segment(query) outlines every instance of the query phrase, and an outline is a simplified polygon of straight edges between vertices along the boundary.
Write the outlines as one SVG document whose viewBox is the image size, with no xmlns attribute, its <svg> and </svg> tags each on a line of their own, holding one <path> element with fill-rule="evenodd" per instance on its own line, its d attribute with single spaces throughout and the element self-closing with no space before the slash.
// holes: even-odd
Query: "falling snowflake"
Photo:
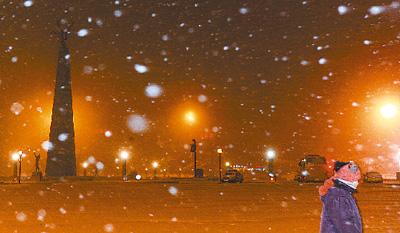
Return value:
<svg viewBox="0 0 400 233">
<path fill-rule="evenodd" d="M 207 101 L 208 100 L 207 96 L 203 95 L 199 95 L 198 97 L 198 101 L 201 103 L 203 103 Z"/>
<path fill-rule="evenodd" d="M 27 220 L 27 215 L 23 212 L 19 212 L 16 214 L 16 218 L 19 222 L 23 222 Z"/>
<path fill-rule="evenodd" d="M 339 11 L 337 12 L 341 15 L 343 15 L 349 12 L 350 10 L 350 8 L 344 5 L 340 5 L 337 10 Z"/>
<path fill-rule="evenodd" d="M 114 14 L 115 17 L 121 17 L 122 15 L 122 11 L 120 10 L 115 10 L 113 14 Z"/>
<path fill-rule="evenodd" d="M 46 212 L 44 209 L 40 209 L 37 214 L 37 220 L 40 221 L 44 221 L 44 219 L 47 213 Z"/>
<path fill-rule="evenodd" d="M 148 127 L 148 123 L 147 119 L 143 116 L 134 114 L 134 115 L 129 116 L 127 122 L 128 128 L 134 133 L 141 133 L 147 131 Z"/>
<path fill-rule="evenodd" d="M 49 141 L 44 141 L 41 145 L 41 146 L 45 151 L 49 151 L 53 149 L 53 143 L 52 143 Z"/>
<path fill-rule="evenodd" d="M 67 134 L 69 133 L 62 133 L 58 135 L 58 140 L 62 142 L 66 141 L 67 140 L 69 135 Z"/>
<path fill-rule="evenodd" d="M 318 63 L 322 65 L 327 63 L 327 59 L 325 58 L 320 58 L 318 61 Z"/>
<path fill-rule="evenodd" d="M 383 6 L 373 6 L 368 9 L 370 10 L 368 10 L 371 15 L 377 15 L 382 13 L 387 9 Z"/>
<path fill-rule="evenodd" d="M 151 84 L 146 87 L 145 92 L 146 96 L 152 98 L 157 98 L 161 96 L 163 92 L 163 91 L 161 87 L 161 86 L 155 84 Z"/>
<path fill-rule="evenodd" d="M 113 232 L 114 228 L 113 224 L 107 224 L 105 225 L 104 226 L 104 231 L 107 232 Z"/>
<path fill-rule="evenodd" d="M 80 29 L 77 33 L 78 36 L 80 37 L 84 37 L 88 35 L 89 33 L 88 29 L 82 28 L 84 29 Z"/>
<path fill-rule="evenodd" d="M 137 72 L 141 74 L 148 72 L 149 70 L 147 66 L 139 64 L 135 64 L 135 65 L 134 67 Z"/>
<path fill-rule="evenodd" d="M 23 4 L 25 7 L 29 7 L 33 6 L 33 1 L 31 0 L 25 0 Z"/>
<path fill-rule="evenodd" d="M 176 196 L 178 193 L 178 189 L 176 187 L 172 186 L 170 186 L 168 190 L 168 191 L 171 195 Z"/>
<path fill-rule="evenodd" d="M 99 161 L 99 162 L 96 163 L 96 168 L 101 171 L 102 170 L 104 169 L 104 164 L 103 163 Z"/>
<path fill-rule="evenodd" d="M 62 214 L 66 214 L 67 212 L 62 206 L 60 209 L 59 207 L 59 212 Z"/>
<path fill-rule="evenodd" d="M 239 9 L 239 13 L 241 14 L 245 14 L 249 13 L 249 9 L 244 7 L 243 7 Z"/>
<path fill-rule="evenodd" d="M 21 114 L 21 113 L 24 109 L 23 105 L 17 102 L 16 102 L 12 104 L 10 108 L 11 112 L 13 112 L 16 116 L 17 114 L 17 116 Z"/>
</svg>

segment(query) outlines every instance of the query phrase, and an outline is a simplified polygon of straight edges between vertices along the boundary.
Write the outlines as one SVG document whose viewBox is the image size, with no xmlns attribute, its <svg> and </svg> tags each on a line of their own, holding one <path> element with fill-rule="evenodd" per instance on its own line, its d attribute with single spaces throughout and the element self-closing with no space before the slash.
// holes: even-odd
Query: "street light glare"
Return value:
<svg viewBox="0 0 400 233">
<path fill-rule="evenodd" d="M 389 119 L 394 118 L 397 114 L 397 110 L 398 112 L 397 106 L 393 104 L 386 104 L 380 108 L 380 112 L 383 118 Z"/>
<path fill-rule="evenodd" d="M 266 156 L 268 160 L 270 160 L 275 159 L 276 155 L 276 154 L 275 150 L 271 149 L 268 149 L 266 153 Z"/>
<path fill-rule="evenodd" d="M 223 152 L 221 148 L 219 148 L 218 150 L 217 148 L 217 153 L 220 154 L 224 153 Z"/>
<path fill-rule="evenodd" d="M 18 161 L 19 159 L 19 155 L 16 151 L 15 153 L 13 153 L 11 157 L 13 161 Z"/>
<path fill-rule="evenodd" d="M 152 167 L 155 168 L 157 168 L 159 165 L 159 163 L 155 161 L 152 163 Z"/>
<path fill-rule="evenodd" d="M 120 154 L 120 158 L 123 160 L 127 160 L 129 157 L 129 153 L 126 151 L 121 151 Z"/>
<path fill-rule="evenodd" d="M 87 164 L 89 163 L 85 161 L 86 162 L 83 162 L 82 166 L 84 167 L 82 168 L 87 168 L 89 164 Z"/>
<path fill-rule="evenodd" d="M 191 111 L 187 112 L 185 115 L 185 119 L 188 123 L 192 124 L 195 123 L 196 119 L 196 118 L 195 114 Z"/>
</svg>

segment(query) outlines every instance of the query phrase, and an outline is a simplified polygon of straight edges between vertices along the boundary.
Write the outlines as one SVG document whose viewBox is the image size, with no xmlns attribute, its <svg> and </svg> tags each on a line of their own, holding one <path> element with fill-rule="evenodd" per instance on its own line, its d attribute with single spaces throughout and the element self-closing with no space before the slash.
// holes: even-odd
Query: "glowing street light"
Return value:
<svg viewBox="0 0 400 233">
<path fill-rule="evenodd" d="M 87 174 L 87 169 L 89 165 L 90 164 L 86 161 L 82 163 L 82 166 L 84 170 L 83 169 L 84 174 L 83 174 L 86 178 Z"/>
<path fill-rule="evenodd" d="M 268 149 L 266 152 L 266 157 L 268 160 L 272 160 L 275 159 L 276 155 L 276 151 L 272 149 Z"/>
<path fill-rule="evenodd" d="M 380 113 L 383 118 L 390 119 L 394 118 L 397 115 L 398 109 L 396 105 L 389 103 L 384 105 L 380 108 Z"/>
<path fill-rule="evenodd" d="M 156 178 L 156 173 L 158 166 L 159 168 L 159 163 L 157 161 L 155 161 L 153 162 L 152 163 L 153 170 L 154 174 L 153 172 L 153 177 Z"/>
<path fill-rule="evenodd" d="M 276 157 L 276 152 L 275 150 L 270 148 L 271 149 L 268 149 L 265 153 L 265 157 L 267 158 L 268 162 L 268 172 L 273 174 L 273 163 Z"/>
<path fill-rule="evenodd" d="M 221 184 L 222 180 L 222 169 L 221 165 L 222 161 L 222 154 L 223 152 L 221 148 L 218 148 L 217 150 L 219 161 L 219 181 Z"/>
<path fill-rule="evenodd" d="M 189 111 L 187 112 L 186 112 L 184 117 L 185 117 L 186 122 L 190 124 L 194 124 L 196 121 L 196 116 L 194 112 L 190 111 Z"/>
<path fill-rule="evenodd" d="M 122 160 L 123 164 L 121 165 L 123 166 L 122 169 L 122 177 L 125 182 L 127 179 L 127 167 L 126 162 L 127 164 L 127 160 L 129 157 L 129 152 L 125 150 L 124 150 L 122 151 L 121 151 L 119 155 L 121 160 Z"/>
<path fill-rule="evenodd" d="M 11 158 L 13 162 L 13 176 L 15 180 L 18 176 L 18 164 L 19 156 L 18 152 L 16 152 L 12 154 L 11 157 Z"/>
<path fill-rule="evenodd" d="M 19 164 L 19 168 L 18 181 L 19 185 L 21 183 L 21 179 L 22 165 L 22 158 L 26 157 L 26 154 L 21 151 L 19 151 L 18 153 L 19 159 L 18 157 Z"/>
<path fill-rule="evenodd" d="M 192 139 L 191 149 L 190 150 L 193 155 L 194 161 L 194 178 L 198 177 L 197 176 L 197 147 L 196 140 L 194 139 Z"/>
<path fill-rule="evenodd" d="M 228 167 L 230 167 L 230 162 L 225 162 L 225 166 Z"/>
</svg>

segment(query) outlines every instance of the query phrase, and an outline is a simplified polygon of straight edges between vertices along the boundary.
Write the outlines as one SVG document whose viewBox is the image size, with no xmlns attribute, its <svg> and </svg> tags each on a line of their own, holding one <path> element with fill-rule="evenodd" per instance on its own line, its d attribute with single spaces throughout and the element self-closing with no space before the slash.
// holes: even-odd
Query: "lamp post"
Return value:
<svg viewBox="0 0 400 233">
<path fill-rule="evenodd" d="M 276 157 L 276 151 L 273 149 L 268 149 L 265 153 L 265 155 L 268 161 L 268 171 L 269 173 L 273 173 L 273 164 L 274 160 Z"/>
<path fill-rule="evenodd" d="M 22 158 L 23 158 L 27 155 L 21 151 L 18 152 L 19 158 L 19 168 L 18 181 L 19 185 L 21 183 L 21 179 L 22 165 Z"/>
<path fill-rule="evenodd" d="M 153 174 L 154 180 L 156 177 L 156 171 L 159 165 L 160 164 L 156 161 L 155 160 L 152 164 L 153 170 Z"/>
<path fill-rule="evenodd" d="M 127 160 L 129 157 L 129 152 L 125 151 L 121 151 L 120 154 L 120 158 L 122 161 L 122 177 L 125 182 L 127 179 L 127 167 L 126 162 L 127 164 Z"/>
<path fill-rule="evenodd" d="M 221 165 L 222 161 L 222 154 L 223 152 L 221 148 L 220 148 L 218 149 L 217 150 L 217 151 L 219 159 L 219 181 L 221 184 L 222 180 L 222 169 Z"/>
<path fill-rule="evenodd" d="M 83 176 L 86 177 L 87 175 L 87 169 L 89 164 L 86 160 L 85 163 L 84 161 L 82 165 L 83 169 Z"/>
<path fill-rule="evenodd" d="M 197 151 L 196 140 L 194 139 L 192 139 L 193 144 L 192 142 L 191 147 L 191 153 L 193 154 L 194 162 L 194 178 L 198 177 L 197 176 L 197 157 L 196 159 Z"/>
<path fill-rule="evenodd" d="M 17 152 L 12 154 L 13 168 L 13 178 L 16 179 L 17 179 L 18 175 L 18 165 L 19 155 Z"/>
</svg>

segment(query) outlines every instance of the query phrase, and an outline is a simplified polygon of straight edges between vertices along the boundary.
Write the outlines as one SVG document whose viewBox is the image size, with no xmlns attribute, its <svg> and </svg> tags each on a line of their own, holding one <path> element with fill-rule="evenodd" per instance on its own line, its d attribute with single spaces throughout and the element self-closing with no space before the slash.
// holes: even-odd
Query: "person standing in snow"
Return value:
<svg viewBox="0 0 400 233">
<path fill-rule="evenodd" d="M 320 233 L 362 233 L 362 223 L 360 214 L 355 200 L 352 194 L 356 191 L 358 181 L 361 177 L 359 167 L 353 162 L 342 162 L 336 161 L 334 168 L 335 173 L 332 177 L 325 181 L 324 185 L 319 188 L 319 192 L 323 205 L 321 217 Z"/>
</svg>

